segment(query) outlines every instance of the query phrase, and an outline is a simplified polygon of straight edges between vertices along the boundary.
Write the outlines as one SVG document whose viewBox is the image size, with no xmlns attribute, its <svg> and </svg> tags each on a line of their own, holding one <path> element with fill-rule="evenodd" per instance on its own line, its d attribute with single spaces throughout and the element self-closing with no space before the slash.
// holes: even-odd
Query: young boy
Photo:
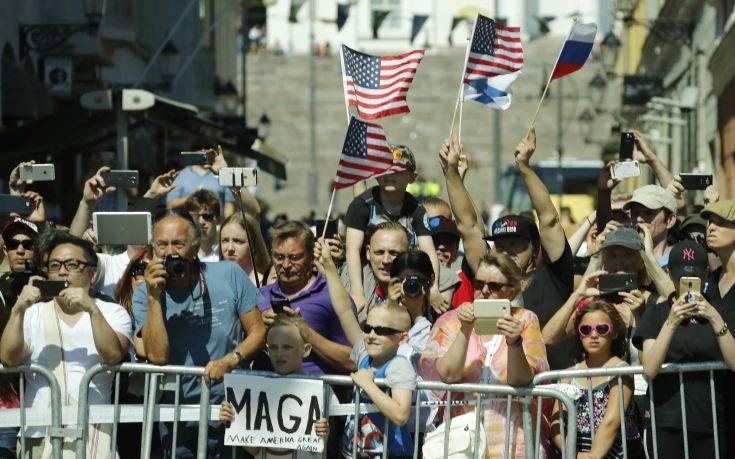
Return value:
<svg viewBox="0 0 735 459">
<path fill-rule="evenodd" d="M 435 281 L 432 291 L 431 305 L 436 309 L 441 309 L 443 301 L 438 287 L 439 273 L 439 262 L 437 258 L 425 209 L 406 189 L 409 183 L 414 182 L 417 178 L 415 157 L 407 146 L 390 144 L 394 166 L 403 167 L 401 171 L 377 177 L 378 185 L 355 197 L 348 208 L 344 221 L 347 227 L 346 244 L 346 259 L 352 296 L 359 311 L 363 310 L 367 304 L 362 275 L 361 252 L 367 230 L 384 221 L 395 221 L 405 227 L 409 235 L 409 247 L 417 247 L 430 255 L 435 274 Z"/>
<path fill-rule="evenodd" d="M 413 443 L 411 433 L 406 424 L 409 420 L 413 397 L 412 393 L 416 385 L 416 373 L 410 361 L 404 357 L 397 355 L 398 347 L 407 340 L 411 321 L 407 310 L 391 300 L 371 307 L 361 333 L 351 333 L 347 335 L 354 347 L 350 357 L 357 365 L 358 371 L 350 375 L 360 391 L 360 403 L 373 403 L 381 411 L 362 416 L 359 421 L 358 438 L 358 456 L 382 454 L 383 444 L 382 435 L 388 435 L 388 449 L 391 458 L 411 457 L 413 453 Z M 353 436 L 355 432 L 355 419 L 351 417 L 348 421 L 343 439 L 343 457 L 352 457 Z M 389 389 L 385 392 L 375 384 L 374 378 L 384 378 Z M 383 432 L 386 416 L 389 421 L 388 432 Z"/>
<path fill-rule="evenodd" d="M 268 330 L 266 338 L 269 356 L 275 372 L 280 375 L 303 374 L 302 365 L 303 360 L 311 353 L 311 344 L 309 344 L 309 327 L 301 316 L 291 316 L 284 314 L 278 314 L 274 322 Z M 257 458 L 265 459 L 282 458 L 287 450 L 275 448 L 265 448 L 245 447 L 247 452 Z M 220 421 L 227 423 L 232 422 L 235 417 L 234 407 L 225 400 L 221 406 Z M 315 423 L 316 434 L 324 438 L 326 443 L 329 431 L 328 421 L 325 417 Z M 309 459 L 322 457 L 321 453 L 314 453 L 303 451 L 297 451 L 293 457 L 300 459 Z"/>
</svg>

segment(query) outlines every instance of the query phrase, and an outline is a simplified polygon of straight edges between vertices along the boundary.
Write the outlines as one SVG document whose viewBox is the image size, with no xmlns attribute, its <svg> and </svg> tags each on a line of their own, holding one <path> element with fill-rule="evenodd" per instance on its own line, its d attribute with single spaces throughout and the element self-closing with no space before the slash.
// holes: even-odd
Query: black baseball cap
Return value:
<svg viewBox="0 0 735 459">
<path fill-rule="evenodd" d="M 685 240 L 678 243 L 671 249 L 669 257 L 668 267 L 672 278 L 676 281 L 682 277 L 694 277 L 703 279 L 707 276 L 708 260 L 706 250 L 701 244 L 691 240 Z"/>
<path fill-rule="evenodd" d="M 510 215 L 501 217 L 494 221 L 491 227 L 490 235 L 485 237 L 486 240 L 496 240 L 503 237 L 510 236 L 520 236 L 532 240 L 540 240 L 538 229 L 535 223 L 523 216 L 519 215 Z"/>
<path fill-rule="evenodd" d="M 431 236 L 436 236 L 442 234 L 447 234 L 459 238 L 460 236 L 456 224 L 453 220 L 441 215 L 439 215 L 434 217 L 428 218 L 428 226 L 431 231 Z"/>
</svg>

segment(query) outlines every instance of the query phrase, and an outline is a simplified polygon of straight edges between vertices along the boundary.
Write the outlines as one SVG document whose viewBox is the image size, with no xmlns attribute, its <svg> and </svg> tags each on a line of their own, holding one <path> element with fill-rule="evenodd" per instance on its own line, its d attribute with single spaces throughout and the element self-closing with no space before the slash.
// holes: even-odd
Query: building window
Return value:
<svg viewBox="0 0 735 459">
<path fill-rule="evenodd" d="M 371 0 L 371 9 L 374 11 L 389 11 L 390 13 L 383 22 L 381 29 L 389 29 L 393 30 L 400 29 L 402 16 L 401 0 Z"/>
</svg>

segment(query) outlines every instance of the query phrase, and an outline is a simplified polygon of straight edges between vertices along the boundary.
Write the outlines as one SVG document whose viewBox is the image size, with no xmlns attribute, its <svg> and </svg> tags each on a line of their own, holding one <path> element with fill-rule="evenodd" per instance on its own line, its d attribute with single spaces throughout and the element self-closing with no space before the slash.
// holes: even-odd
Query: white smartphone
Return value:
<svg viewBox="0 0 735 459">
<path fill-rule="evenodd" d="M 629 161 L 624 161 L 614 164 L 611 168 L 611 177 L 614 179 L 624 179 L 629 178 L 636 177 L 640 176 L 640 169 L 638 161 L 634 160 L 627 160 Z"/>
<path fill-rule="evenodd" d="M 146 245 L 150 242 L 152 231 L 152 220 L 150 212 L 96 212 L 92 214 L 93 220 L 93 230 L 98 244 L 107 245 Z"/>
<path fill-rule="evenodd" d="M 19 170 L 21 181 L 51 181 L 55 180 L 55 169 L 54 164 L 49 163 L 47 164 L 37 164 L 22 166 Z"/>
<path fill-rule="evenodd" d="M 498 319 L 510 314 L 511 312 L 511 304 L 509 300 L 505 299 L 476 299 L 473 303 L 475 319 L 476 319 L 474 327 L 475 331 L 478 335 L 494 335 L 499 334 L 497 323 Z"/>
<path fill-rule="evenodd" d="M 252 168 L 232 167 L 226 167 L 219 170 L 219 185 L 225 187 L 248 187 L 257 185 L 257 169 Z"/>
</svg>

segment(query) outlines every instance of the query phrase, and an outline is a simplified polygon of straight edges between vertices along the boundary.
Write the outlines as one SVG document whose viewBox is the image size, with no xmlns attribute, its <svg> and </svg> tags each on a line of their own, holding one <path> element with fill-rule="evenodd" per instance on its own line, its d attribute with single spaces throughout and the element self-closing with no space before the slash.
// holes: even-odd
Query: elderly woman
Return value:
<svg viewBox="0 0 735 459">
<path fill-rule="evenodd" d="M 497 325 L 500 335 L 478 335 L 474 329 L 475 317 L 472 303 L 464 303 L 457 309 L 445 313 L 435 323 L 420 362 L 422 377 L 427 380 L 440 380 L 446 383 L 474 383 L 507 384 L 517 386 L 529 385 L 535 374 L 548 370 L 546 351 L 542 338 L 538 319 L 534 313 L 521 307 L 513 307 L 510 314 L 498 320 Z M 501 299 L 514 300 L 521 290 L 522 272 L 508 255 L 488 251 L 481 259 L 473 284 L 475 299 Z M 503 457 L 505 422 L 511 422 L 511 434 L 510 457 L 525 457 L 525 441 L 522 429 L 522 412 L 519 404 L 512 403 L 510 420 L 506 418 L 507 402 L 504 398 L 486 398 L 482 405 L 483 424 L 487 437 L 486 457 Z M 471 411 L 471 407 L 462 406 L 452 408 L 452 415 L 456 416 Z M 462 400 L 465 394 L 452 394 L 453 400 Z M 444 393 L 436 395 L 444 399 Z"/>
</svg>

